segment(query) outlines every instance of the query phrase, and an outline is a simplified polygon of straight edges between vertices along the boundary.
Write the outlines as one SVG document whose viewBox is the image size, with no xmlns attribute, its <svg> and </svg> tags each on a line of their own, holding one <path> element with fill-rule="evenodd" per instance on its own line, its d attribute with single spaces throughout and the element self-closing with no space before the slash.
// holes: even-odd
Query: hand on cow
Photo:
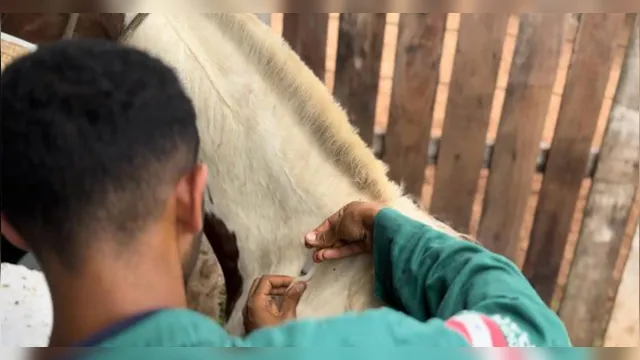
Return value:
<svg viewBox="0 0 640 360">
<path fill-rule="evenodd" d="M 313 256 L 315 262 L 337 259 L 372 251 L 372 238 L 374 219 L 376 215 L 382 207 L 376 203 L 356 201 L 348 204 L 332 215 L 315 229 L 305 236 L 305 245 L 309 248 L 313 248 L 317 249 Z"/>
<path fill-rule="evenodd" d="M 287 321 L 296 318 L 296 308 L 306 288 L 306 283 L 302 282 L 293 283 L 294 278 L 286 276 L 272 275 L 266 275 L 254 280 L 250 290 L 248 299 L 244 309 L 244 322 L 245 330 L 247 334 L 259 328 L 275 326 Z M 281 306 L 278 304 L 277 297 L 282 297 L 282 301 Z"/>
</svg>

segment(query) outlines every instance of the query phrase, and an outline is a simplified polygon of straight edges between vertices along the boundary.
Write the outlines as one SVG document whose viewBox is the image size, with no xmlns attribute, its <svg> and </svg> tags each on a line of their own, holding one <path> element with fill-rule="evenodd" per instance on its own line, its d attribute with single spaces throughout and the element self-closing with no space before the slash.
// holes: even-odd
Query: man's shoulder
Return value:
<svg viewBox="0 0 640 360">
<path fill-rule="evenodd" d="M 97 346 L 104 347 L 163 347 L 224 346 L 229 340 L 229 336 L 220 325 L 202 314 L 186 309 L 168 309 L 158 311 L 135 324 L 121 331 Z"/>
<path fill-rule="evenodd" d="M 192 360 L 212 360 L 212 350 L 216 348 L 212 346 L 195 346 L 189 347 L 185 346 L 179 347 L 163 347 L 160 345 L 141 347 L 129 347 L 117 345 L 117 347 L 105 348 L 93 348 L 89 350 L 82 351 L 82 355 L 73 358 L 79 360 L 138 360 L 142 359 L 165 360 L 183 360 L 187 359 Z"/>
</svg>

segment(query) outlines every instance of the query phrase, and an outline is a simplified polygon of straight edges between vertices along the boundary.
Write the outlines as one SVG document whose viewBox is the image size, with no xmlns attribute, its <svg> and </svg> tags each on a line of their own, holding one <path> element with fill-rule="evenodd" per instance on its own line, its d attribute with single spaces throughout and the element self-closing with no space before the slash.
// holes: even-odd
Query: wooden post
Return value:
<svg viewBox="0 0 640 360">
<path fill-rule="evenodd" d="M 599 346 L 602 342 L 610 315 L 611 307 L 608 303 L 608 290 L 611 285 L 613 272 L 619 253 L 639 180 L 640 126 L 640 87 L 638 63 L 639 59 L 639 20 L 637 15 L 635 25 L 632 29 L 632 38 L 628 46 L 611 112 L 590 194 L 584 212 L 584 218 L 567 283 L 566 291 L 559 312 L 569 331 L 575 346 Z M 611 43 L 616 34 L 606 35 L 608 25 L 601 23 L 592 29 L 603 42 Z M 548 251 L 544 260 L 540 259 L 537 266 L 549 266 Z M 554 269 L 560 254 L 552 256 Z M 589 86 L 593 87 L 597 85 L 592 77 Z M 623 22 L 623 18 L 614 17 L 613 21 Z M 600 72 L 609 67 L 602 66 Z M 581 106 L 585 107 L 589 105 L 582 102 Z"/>
<path fill-rule="evenodd" d="M 470 217 L 484 156 L 483 152 L 503 46 L 508 18 L 508 14 L 478 13 L 466 13 L 461 15 L 458 39 L 447 103 L 446 113 L 430 209 L 432 214 L 453 226 L 458 231 L 468 233 Z"/>
<path fill-rule="evenodd" d="M 493 153 L 478 235 L 485 246 L 514 260 L 520 239 L 520 231 L 529 197 L 539 149 L 539 144 L 555 80 L 563 38 L 564 14 L 521 14 L 517 41 L 506 92 L 503 109 Z"/>
<path fill-rule="evenodd" d="M 360 137 L 370 146 L 372 146 L 376 104 L 385 26 L 386 15 L 382 13 L 342 13 L 340 17 L 337 53 L 335 71 L 334 95 L 348 113 L 350 121 L 358 129 Z"/>
<path fill-rule="evenodd" d="M 328 13 L 285 13 L 283 17 L 283 30 L 282 35 L 292 48 L 315 74 L 324 83 L 328 23 Z"/>
<path fill-rule="evenodd" d="M 612 64 L 615 47 L 615 41 L 624 23 L 625 14 L 582 14 L 573 55 L 568 74 L 559 115 L 540 192 L 528 249 L 523 269 L 524 273 L 546 303 L 550 304 L 553 296 L 569 233 L 570 227 L 588 159 L 589 153 Z"/>
<path fill-rule="evenodd" d="M 389 175 L 392 180 L 404 185 L 404 191 L 420 199 L 428 157 L 428 147 L 436 93 L 439 79 L 439 69 L 447 17 L 447 13 L 406 13 L 400 15 L 398 40 L 392 88 L 389 117 L 385 140 L 385 152 L 382 159 L 389 165 Z"/>
<path fill-rule="evenodd" d="M 255 15 L 264 23 L 269 26 L 271 25 L 271 13 L 256 13 Z"/>
<path fill-rule="evenodd" d="M 639 262 L 640 252 L 639 235 L 640 227 L 636 227 L 636 231 L 634 236 L 621 279 L 613 309 L 607 330 L 603 346 L 608 347 L 636 347 L 640 346 L 640 319 L 638 309 L 638 297 L 640 292 L 640 288 L 638 278 L 640 271 L 640 266 Z"/>
<path fill-rule="evenodd" d="M 68 18 L 67 24 L 64 31 L 62 38 L 63 39 L 69 39 L 73 38 L 74 34 L 78 21 L 79 17 L 79 13 L 69 13 Z"/>
</svg>

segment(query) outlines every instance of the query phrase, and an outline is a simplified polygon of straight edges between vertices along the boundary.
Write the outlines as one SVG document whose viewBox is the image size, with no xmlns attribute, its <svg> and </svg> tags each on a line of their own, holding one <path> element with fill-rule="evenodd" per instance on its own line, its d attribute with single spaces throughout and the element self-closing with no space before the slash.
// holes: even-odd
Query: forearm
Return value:
<svg viewBox="0 0 640 360">
<path fill-rule="evenodd" d="M 464 311 L 473 311 L 490 316 L 507 327 L 517 326 L 522 334 L 534 343 L 565 345 L 569 343 L 564 327 L 555 314 L 549 310 L 514 264 L 505 258 L 469 242 L 463 241 L 408 218 L 392 209 L 383 209 L 375 218 L 373 236 L 376 285 L 376 294 L 392 306 L 422 321 L 435 317 L 446 320 Z"/>
</svg>

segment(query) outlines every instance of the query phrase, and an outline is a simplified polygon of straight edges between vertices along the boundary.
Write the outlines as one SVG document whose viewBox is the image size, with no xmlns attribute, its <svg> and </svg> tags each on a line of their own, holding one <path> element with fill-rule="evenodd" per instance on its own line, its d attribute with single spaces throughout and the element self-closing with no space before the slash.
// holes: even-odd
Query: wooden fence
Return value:
<svg viewBox="0 0 640 360">
<path fill-rule="evenodd" d="M 423 13 L 407 14 L 343 13 L 283 14 L 258 14 L 284 37 L 320 79 L 326 80 L 337 100 L 345 107 L 360 135 L 389 166 L 390 177 L 404 186 L 406 192 L 416 197 L 429 212 L 463 232 L 471 232 L 487 247 L 515 260 L 544 300 L 560 313 L 576 346 L 602 346 L 637 219 L 639 135 L 638 15 L 634 14 L 450 14 Z M 393 70 L 383 133 L 377 132 L 385 61 L 391 61 Z M 395 44 L 395 56 L 382 60 L 390 42 Z M 456 41 L 447 46 L 447 38 L 454 20 Z M 442 70 L 447 66 L 452 73 L 445 87 L 442 82 Z M 332 21 L 337 29 L 337 44 L 330 45 Z M 501 72 L 505 72 L 501 101 L 497 101 Z M 387 32 L 393 24 L 398 29 L 391 40 Z M 507 44 L 510 35 L 514 39 L 509 53 Z M 444 111 L 441 121 L 435 118 L 438 111 Z M 333 69 L 333 79 L 327 81 L 329 69 Z M 335 52 L 335 65 L 327 55 Z"/>
</svg>

